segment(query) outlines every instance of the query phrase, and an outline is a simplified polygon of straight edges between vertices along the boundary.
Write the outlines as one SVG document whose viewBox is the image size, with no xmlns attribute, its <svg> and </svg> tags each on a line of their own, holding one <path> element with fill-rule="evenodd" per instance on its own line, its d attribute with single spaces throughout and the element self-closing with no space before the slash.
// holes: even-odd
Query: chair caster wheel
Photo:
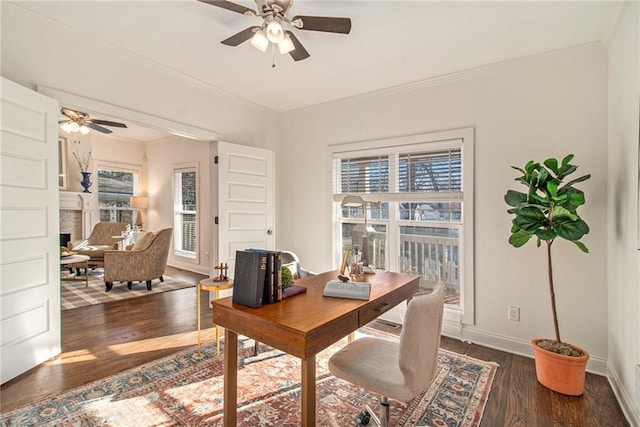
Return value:
<svg viewBox="0 0 640 427">
<path fill-rule="evenodd" d="M 369 424 L 371 420 L 371 416 L 370 415 L 367 411 L 363 411 L 363 412 L 355 416 L 355 420 L 358 426 L 361 425 L 367 425 Z"/>
</svg>

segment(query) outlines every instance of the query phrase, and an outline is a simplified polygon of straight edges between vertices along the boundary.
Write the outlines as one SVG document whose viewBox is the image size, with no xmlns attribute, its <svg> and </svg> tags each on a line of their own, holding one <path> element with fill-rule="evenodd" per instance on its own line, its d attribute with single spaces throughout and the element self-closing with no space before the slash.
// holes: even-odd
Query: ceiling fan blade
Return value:
<svg viewBox="0 0 640 427">
<path fill-rule="evenodd" d="M 111 130 L 91 122 L 85 122 L 84 125 L 90 128 L 99 132 L 107 134 L 112 133 L 112 131 Z"/>
<path fill-rule="evenodd" d="M 61 106 L 61 110 L 62 114 L 73 120 L 78 120 L 82 118 L 82 117 L 86 117 L 86 113 L 78 112 Z"/>
<path fill-rule="evenodd" d="M 301 20 L 301 26 L 293 24 L 298 28 L 304 30 L 321 31 L 325 32 L 349 34 L 351 29 L 351 22 L 350 18 L 313 16 L 296 16 L 290 21 L 293 23 L 297 20 Z"/>
<path fill-rule="evenodd" d="M 90 123 L 101 125 L 117 127 L 122 128 L 127 128 L 127 125 L 123 123 L 116 122 L 104 120 L 96 119 L 91 119 L 90 121 L 86 121 L 85 124 L 87 125 Z"/>
<path fill-rule="evenodd" d="M 310 55 L 306 49 L 302 45 L 295 35 L 291 31 L 287 30 L 286 33 L 290 36 L 291 40 L 294 45 L 295 49 L 289 53 L 294 61 L 298 61 L 303 60 L 309 57 Z"/>
<path fill-rule="evenodd" d="M 223 0 L 197 0 L 199 1 L 211 5 L 226 9 L 235 12 L 242 14 L 245 14 L 253 16 L 257 16 L 257 14 L 254 10 L 238 4 Z"/>
<path fill-rule="evenodd" d="M 252 38 L 255 32 L 260 27 L 256 26 L 252 26 L 222 41 L 221 43 L 228 46 L 237 46 L 242 43 Z"/>
</svg>

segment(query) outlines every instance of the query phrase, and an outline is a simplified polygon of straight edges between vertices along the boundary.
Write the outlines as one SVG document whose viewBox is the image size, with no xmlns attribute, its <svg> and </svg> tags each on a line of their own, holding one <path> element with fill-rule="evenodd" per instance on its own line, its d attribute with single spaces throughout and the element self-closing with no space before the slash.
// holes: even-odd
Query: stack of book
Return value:
<svg viewBox="0 0 640 427">
<path fill-rule="evenodd" d="M 273 251 L 254 248 L 236 252 L 236 256 L 234 276 L 234 288 L 232 300 L 236 303 L 251 307 L 259 307 L 263 304 L 276 303 L 289 296 L 306 291 L 306 288 L 295 285 L 283 290 L 281 273 L 282 261 L 282 253 L 278 251 Z"/>
</svg>

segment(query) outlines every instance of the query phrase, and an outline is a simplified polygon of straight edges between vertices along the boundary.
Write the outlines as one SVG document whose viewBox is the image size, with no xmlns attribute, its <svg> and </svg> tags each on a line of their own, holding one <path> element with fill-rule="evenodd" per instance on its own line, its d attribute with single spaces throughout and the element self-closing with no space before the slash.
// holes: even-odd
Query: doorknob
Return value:
<svg viewBox="0 0 640 427">
<path fill-rule="evenodd" d="M 273 236 L 273 231 L 272 229 L 268 229 L 267 231 L 267 235 L 271 236 L 272 234 Z"/>
</svg>

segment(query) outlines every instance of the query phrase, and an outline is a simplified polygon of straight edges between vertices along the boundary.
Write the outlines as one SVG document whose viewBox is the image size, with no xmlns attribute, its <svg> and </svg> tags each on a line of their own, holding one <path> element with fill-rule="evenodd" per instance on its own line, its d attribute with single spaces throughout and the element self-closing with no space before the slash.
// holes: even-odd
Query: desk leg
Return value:
<svg viewBox="0 0 640 427">
<path fill-rule="evenodd" d="M 301 425 L 304 427 L 315 427 L 316 407 L 316 375 L 315 377 L 316 359 L 314 354 L 307 359 L 303 359 L 301 365 Z"/>
<path fill-rule="evenodd" d="M 237 419 L 237 377 L 238 355 L 237 349 L 238 341 L 237 342 L 238 334 L 225 328 L 224 364 L 224 390 L 223 413 L 224 427 L 236 427 Z"/>
</svg>

